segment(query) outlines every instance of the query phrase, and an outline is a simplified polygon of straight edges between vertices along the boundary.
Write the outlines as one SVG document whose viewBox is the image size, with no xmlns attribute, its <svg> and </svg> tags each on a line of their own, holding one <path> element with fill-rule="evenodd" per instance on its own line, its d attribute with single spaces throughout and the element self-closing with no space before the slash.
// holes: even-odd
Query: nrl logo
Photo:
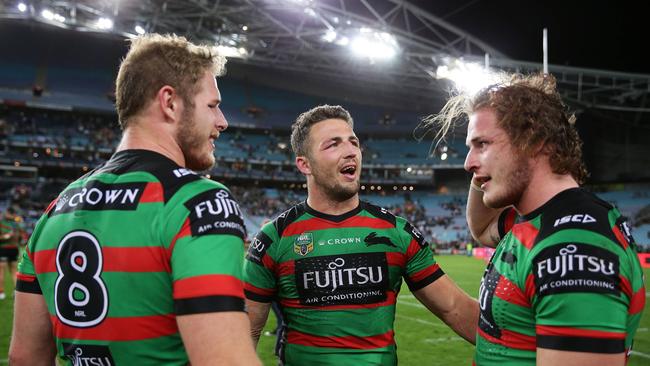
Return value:
<svg viewBox="0 0 650 366">
<path fill-rule="evenodd" d="M 312 233 L 308 232 L 302 234 L 295 239 L 294 244 L 294 252 L 302 256 L 305 256 L 314 250 L 314 245 Z"/>
</svg>

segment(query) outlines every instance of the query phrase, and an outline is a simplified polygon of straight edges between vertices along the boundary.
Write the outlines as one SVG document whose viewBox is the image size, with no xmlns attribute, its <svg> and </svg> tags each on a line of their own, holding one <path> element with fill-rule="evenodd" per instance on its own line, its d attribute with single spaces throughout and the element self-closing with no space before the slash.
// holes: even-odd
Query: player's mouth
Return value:
<svg viewBox="0 0 650 366">
<path fill-rule="evenodd" d="M 210 135 L 209 140 L 209 141 L 212 146 L 213 151 L 216 148 L 215 143 L 215 142 L 219 137 L 219 133 L 214 133 Z"/>
<path fill-rule="evenodd" d="M 491 179 L 491 177 L 489 176 L 476 176 L 475 175 L 474 180 L 479 187 L 483 190 L 486 188 L 487 184 Z"/>
<path fill-rule="evenodd" d="M 351 181 L 355 180 L 356 178 L 357 167 L 356 163 L 349 163 L 345 165 L 340 169 L 340 173 L 347 179 Z"/>
</svg>

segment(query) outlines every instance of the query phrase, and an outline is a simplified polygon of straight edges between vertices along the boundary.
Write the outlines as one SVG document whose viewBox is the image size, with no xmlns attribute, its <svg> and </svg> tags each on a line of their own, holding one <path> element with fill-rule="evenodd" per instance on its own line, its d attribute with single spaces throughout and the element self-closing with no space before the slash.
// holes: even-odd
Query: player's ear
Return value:
<svg viewBox="0 0 650 366">
<path fill-rule="evenodd" d="M 170 121 L 174 121 L 179 120 L 182 113 L 182 101 L 180 97 L 174 88 L 168 85 L 165 85 L 159 89 L 156 98 L 159 107 L 161 111 L 165 116 L 165 120 Z"/>
<path fill-rule="evenodd" d="M 303 175 L 308 176 L 306 175 L 311 175 L 311 168 L 309 160 L 306 156 L 296 156 L 295 161 L 295 163 L 298 169 Z"/>
</svg>

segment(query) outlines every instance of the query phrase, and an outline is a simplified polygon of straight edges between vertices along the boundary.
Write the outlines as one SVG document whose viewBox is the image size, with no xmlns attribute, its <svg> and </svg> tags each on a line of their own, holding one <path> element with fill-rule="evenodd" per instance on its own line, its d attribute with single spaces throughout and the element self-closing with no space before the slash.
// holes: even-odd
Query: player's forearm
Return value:
<svg viewBox="0 0 650 366">
<path fill-rule="evenodd" d="M 497 228 L 499 215 L 504 209 L 493 209 L 486 206 L 483 202 L 483 193 L 472 179 L 468 194 L 466 216 L 470 232 L 475 240 L 484 245 L 495 246 L 499 241 L 498 234 L 498 230 L 492 230 Z"/>
<path fill-rule="evenodd" d="M 251 336 L 253 343 L 253 345 L 256 349 L 263 328 L 266 323 L 271 306 L 270 303 L 262 303 L 250 300 L 246 300 L 246 304 L 248 315 L 250 322 L 251 332 Z"/>
<path fill-rule="evenodd" d="M 475 344 L 476 335 L 479 316 L 479 309 L 477 300 L 473 299 L 464 293 L 465 297 L 459 300 L 457 306 L 455 306 L 453 310 L 444 314 L 441 318 L 447 324 L 460 336 L 469 342 Z"/>
</svg>

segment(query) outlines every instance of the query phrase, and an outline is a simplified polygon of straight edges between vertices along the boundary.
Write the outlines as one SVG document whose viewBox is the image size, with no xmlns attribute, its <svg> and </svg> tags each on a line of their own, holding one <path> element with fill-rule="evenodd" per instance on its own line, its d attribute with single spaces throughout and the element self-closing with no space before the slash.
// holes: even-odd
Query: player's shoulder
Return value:
<svg viewBox="0 0 650 366">
<path fill-rule="evenodd" d="M 562 241 L 571 240 L 578 241 L 592 232 L 608 238 L 615 242 L 619 241 L 613 233 L 618 224 L 624 225 L 625 218 L 621 216 L 617 209 L 609 203 L 599 198 L 592 193 L 582 188 L 574 188 L 561 192 L 543 206 L 526 216 L 530 218 L 534 216 L 538 217 L 539 232 L 535 241 L 538 243 L 543 242 L 552 243 L 556 240 L 545 240 L 552 236 Z"/>
<path fill-rule="evenodd" d="M 266 224 L 262 227 L 262 231 L 267 231 L 274 230 L 278 236 L 282 236 L 282 234 L 287 227 L 298 220 L 300 217 L 306 213 L 307 209 L 306 203 L 303 201 L 293 206 L 281 213 L 277 216 L 271 221 Z"/>
<path fill-rule="evenodd" d="M 396 228 L 399 222 L 407 221 L 403 218 L 395 215 L 389 210 L 381 206 L 376 205 L 367 201 L 361 201 L 360 206 L 361 204 L 362 209 L 369 213 L 371 215 L 376 218 L 384 221 L 388 223 Z"/>
</svg>

